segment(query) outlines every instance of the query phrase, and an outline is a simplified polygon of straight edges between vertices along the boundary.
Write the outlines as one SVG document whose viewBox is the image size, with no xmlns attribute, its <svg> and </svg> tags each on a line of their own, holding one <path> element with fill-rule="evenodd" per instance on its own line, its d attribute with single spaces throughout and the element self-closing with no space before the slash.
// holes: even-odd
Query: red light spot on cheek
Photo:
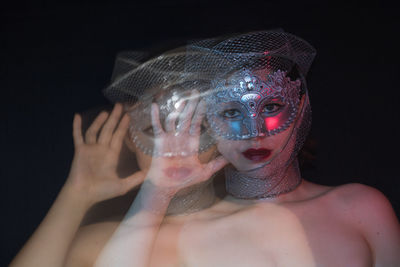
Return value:
<svg viewBox="0 0 400 267">
<path fill-rule="evenodd" d="M 268 117 L 264 119 L 265 123 L 265 126 L 268 131 L 275 129 L 279 126 L 279 118 L 275 117 Z"/>
</svg>

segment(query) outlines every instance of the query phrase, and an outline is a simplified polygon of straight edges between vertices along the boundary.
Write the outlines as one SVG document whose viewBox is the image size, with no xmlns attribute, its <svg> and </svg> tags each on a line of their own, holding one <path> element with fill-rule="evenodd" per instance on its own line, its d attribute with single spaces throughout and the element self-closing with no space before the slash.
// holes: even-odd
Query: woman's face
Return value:
<svg viewBox="0 0 400 267">
<path fill-rule="evenodd" d="M 286 71 L 262 69 L 257 71 L 241 70 L 235 72 L 226 79 L 215 83 L 216 92 L 208 95 L 206 101 L 208 105 L 207 112 L 207 120 L 217 142 L 218 151 L 240 171 L 249 171 L 267 164 L 285 147 L 292 133 L 293 125 L 302 104 L 299 98 L 301 83 L 300 79 L 291 80 Z"/>
<path fill-rule="evenodd" d="M 189 120 L 185 115 L 186 106 L 191 101 L 201 99 L 193 95 L 193 91 L 181 89 L 173 87 L 172 89 L 160 89 L 156 96 L 144 98 L 133 105 L 126 105 L 125 110 L 131 119 L 131 123 L 126 141 L 131 150 L 135 152 L 138 158 L 139 165 L 143 169 L 147 169 L 150 165 L 152 157 L 161 156 L 188 154 L 198 154 L 200 161 L 207 163 L 216 150 L 213 139 L 208 133 L 204 125 L 201 125 L 198 148 L 193 148 L 189 151 L 187 146 L 188 140 L 183 139 L 184 136 L 179 137 L 183 140 L 177 140 L 176 145 L 166 148 L 162 151 L 157 151 L 155 147 L 156 139 L 153 128 L 153 120 L 151 116 L 151 107 L 153 102 L 158 105 L 159 122 L 164 130 L 171 128 L 168 118 L 172 118 L 176 112 L 181 112 L 175 120 L 175 128 L 178 127 L 180 122 Z M 196 118 L 197 109 L 195 109 L 192 120 Z M 183 111 L 177 111 L 183 102 Z"/>
<path fill-rule="evenodd" d="M 274 135 L 268 135 L 270 136 L 262 135 L 248 139 L 238 140 L 231 140 L 217 136 L 217 149 L 238 171 L 249 171 L 263 166 L 277 155 L 285 147 L 292 135 L 294 124 L 293 122 L 288 128 Z M 305 98 L 303 95 L 299 106 L 302 107 Z M 296 121 L 301 111 L 300 107 L 295 120 Z"/>
<path fill-rule="evenodd" d="M 220 138 L 217 141 L 217 147 L 219 152 L 239 171 L 249 171 L 262 166 L 280 152 L 285 145 L 291 132 L 291 127 L 273 136 L 261 136 L 243 140 L 231 140 Z"/>
</svg>

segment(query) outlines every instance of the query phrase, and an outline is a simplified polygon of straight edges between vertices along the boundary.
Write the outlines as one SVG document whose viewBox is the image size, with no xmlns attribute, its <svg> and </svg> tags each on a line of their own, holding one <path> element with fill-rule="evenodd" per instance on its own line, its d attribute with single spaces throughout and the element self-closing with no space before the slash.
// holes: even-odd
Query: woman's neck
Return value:
<svg viewBox="0 0 400 267">
<path fill-rule="evenodd" d="M 212 180 L 211 178 L 210 180 L 191 186 L 180 191 L 173 197 L 168 207 L 166 215 L 169 216 L 185 215 L 208 208 L 214 204 L 216 200 L 216 196 Z"/>
<path fill-rule="evenodd" d="M 276 201 L 279 196 L 291 192 L 297 188 L 302 181 L 297 159 L 294 159 L 289 165 L 284 167 L 273 173 L 269 172 L 268 165 L 255 171 L 243 172 L 238 171 L 232 167 L 228 167 L 225 169 L 226 181 L 226 186 L 227 192 L 235 198 L 239 199 L 271 201 Z"/>
</svg>

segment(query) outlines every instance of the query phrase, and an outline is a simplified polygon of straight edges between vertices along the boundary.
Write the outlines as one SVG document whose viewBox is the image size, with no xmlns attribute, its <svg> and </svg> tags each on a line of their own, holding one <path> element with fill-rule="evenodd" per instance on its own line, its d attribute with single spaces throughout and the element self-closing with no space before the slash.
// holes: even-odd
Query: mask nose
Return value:
<svg viewBox="0 0 400 267">
<path fill-rule="evenodd" d="M 246 119 L 244 122 L 249 133 L 249 138 L 262 137 L 266 136 L 266 129 L 265 124 L 263 119 L 259 118 L 259 116 L 251 116 L 251 117 Z"/>
</svg>

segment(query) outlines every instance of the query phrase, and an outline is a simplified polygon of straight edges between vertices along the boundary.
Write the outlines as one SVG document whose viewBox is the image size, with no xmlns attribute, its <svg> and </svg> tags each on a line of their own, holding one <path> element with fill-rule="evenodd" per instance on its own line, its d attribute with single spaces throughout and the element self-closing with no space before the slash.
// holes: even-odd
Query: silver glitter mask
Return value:
<svg viewBox="0 0 400 267">
<path fill-rule="evenodd" d="M 293 121 L 297 113 L 299 104 L 299 96 L 301 84 L 300 79 L 292 80 L 286 76 L 287 72 L 281 70 L 271 71 L 267 69 L 256 71 L 243 70 L 235 72 L 226 79 L 215 82 L 216 92 L 207 96 L 205 101 L 208 105 L 207 114 L 207 119 L 214 134 L 226 139 L 235 140 L 247 139 L 259 136 L 268 136 L 276 134 L 288 128 Z"/>
</svg>

